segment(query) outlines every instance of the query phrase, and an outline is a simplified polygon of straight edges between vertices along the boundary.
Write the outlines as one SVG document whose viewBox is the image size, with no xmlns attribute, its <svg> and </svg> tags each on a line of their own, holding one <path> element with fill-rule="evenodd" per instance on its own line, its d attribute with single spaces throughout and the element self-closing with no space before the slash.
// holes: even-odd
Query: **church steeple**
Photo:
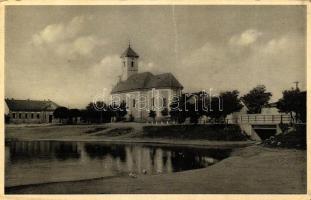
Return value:
<svg viewBox="0 0 311 200">
<path fill-rule="evenodd" d="M 139 56 L 131 47 L 130 43 L 129 41 L 129 45 L 127 49 L 122 53 L 121 58 L 128 57 L 135 58 L 139 58 Z"/>
<path fill-rule="evenodd" d="M 123 53 L 120 58 L 121 58 L 122 62 L 122 71 L 121 80 L 123 81 L 128 80 L 126 79 L 134 74 L 138 73 L 138 61 L 139 55 L 131 48 L 130 41 L 128 47 Z"/>
</svg>

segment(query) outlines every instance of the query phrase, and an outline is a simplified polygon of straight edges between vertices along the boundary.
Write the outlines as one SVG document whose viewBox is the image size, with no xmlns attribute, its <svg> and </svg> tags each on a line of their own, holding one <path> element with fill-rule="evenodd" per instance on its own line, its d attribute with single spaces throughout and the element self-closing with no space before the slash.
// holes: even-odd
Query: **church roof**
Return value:
<svg viewBox="0 0 311 200">
<path fill-rule="evenodd" d="M 129 46 L 123 53 L 121 56 L 121 58 L 126 57 L 133 57 L 137 58 L 140 56 Z"/>
<path fill-rule="evenodd" d="M 56 109 L 56 108 L 60 106 L 58 105 L 52 101 L 48 100 L 47 101 L 29 100 L 23 100 L 9 99 L 5 99 L 5 101 L 9 109 L 9 110 L 14 111 L 52 111 Z"/>
<path fill-rule="evenodd" d="M 135 74 L 131 76 L 125 81 L 121 81 L 113 88 L 111 93 L 115 93 L 126 92 L 144 89 L 148 89 L 157 88 L 155 89 L 163 88 L 167 88 L 182 89 L 183 87 L 175 77 L 170 73 L 166 73 L 157 75 L 153 75 L 152 73 L 148 72 L 143 72 L 145 73 L 141 73 Z"/>
</svg>

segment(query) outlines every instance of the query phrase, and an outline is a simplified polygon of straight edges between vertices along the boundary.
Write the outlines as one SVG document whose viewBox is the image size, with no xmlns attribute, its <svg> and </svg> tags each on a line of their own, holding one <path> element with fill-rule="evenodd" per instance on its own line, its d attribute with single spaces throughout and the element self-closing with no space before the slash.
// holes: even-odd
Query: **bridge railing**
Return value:
<svg viewBox="0 0 311 200">
<path fill-rule="evenodd" d="M 252 114 L 251 114 L 243 114 L 245 115 L 236 116 L 235 118 L 229 119 L 228 119 L 227 123 L 240 123 L 259 124 L 266 124 L 273 123 L 271 124 L 286 123 L 293 123 L 293 120 L 290 115 L 285 114 L 273 115 Z"/>
</svg>

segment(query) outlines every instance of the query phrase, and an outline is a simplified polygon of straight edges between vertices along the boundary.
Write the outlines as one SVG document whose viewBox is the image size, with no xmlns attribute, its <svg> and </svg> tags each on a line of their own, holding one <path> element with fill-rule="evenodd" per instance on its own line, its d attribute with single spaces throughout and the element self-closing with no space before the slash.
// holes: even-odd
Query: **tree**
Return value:
<svg viewBox="0 0 311 200">
<path fill-rule="evenodd" d="M 263 85 L 258 85 L 241 98 L 249 110 L 248 109 L 248 113 L 252 114 L 259 113 L 261 112 L 261 108 L 266 104 L 268 103 L 272 95 L 270 92 L 266 92 L 266 87 Z"/>
<path fill-rule="evenodd" d="M 168 110 L 169 109 L 165 107 L 161 112 L 162 116 L 167 116 L 169 114 Z"/>
<path fill-rule="evenodd" d="M 278 102 L 277 107 L 281 112 L 290 113 L 290 114 L 293 119 L 293 113 L 295 113 L 295 117 L 296 121 L 306 122 L 306 92 L 301 92 L 298 87 L 295 89 L 287 90 L 283 91 L 283 96 Z"/>
<path fill-rule="evenodd" d="M 63 120 L 68 118 L 69 111 L 68 108 L 64 107 L 59 107 L 55 109 L 53 113 L 53 116 L 56 118 L 58 118 L 60 123 L 63 123 Z"/>
<path fill-rule="evenodd" d="M 81 116 L 81 114 L 80 110 L 76 109 L 69 109 L 68 112 L 69 123 L 77 123 L 77 118 Z"/>
<path fill-rule="evenodd" d="M 220 94 L 220 97 L 223 103 L 222 110 L 222 117 L 224 117 L 224 118 L 228 115 L 234 112 L 236 112 L 240 110 L 243 106 L 239 97 L 239 91 L 235 90 L 231 91 L 227 91 Z"/>
<path fill-rule="evenodd" d="M 208 108 L 208 104 L 206 104 L 208 100 L 208 97 L 204 91 L 200 91 L 200 92 L 188 94 L 183 94 L 178 98 L 176 97 L 172 102 L 170 106 L 170 112 L 171 118 L 179 123 L 181 123 L 185 122 L 186 118 L 190 117 L 190 122 L 195 124 L 198 123 L 198 119 L 203 115 L 207 115 L 207 110 L 206 110 L 202 107 Z M 205 104 L 207 105 L 202 105 Z"/>
<path fill-rule="evenodd" d="M 149 117 L 153 119 L 154 120 L 155 120 L 156 114 L 157 113 L 153 110 L 150 110 L 149 113 Z"/>
<path fill-rule="evenodd" d="M 85 110 L 83 112 L 83 120 L 87 122 L 93 123 L 97 123 L 110 122 L 112 114 L 111 115 L 111 111 L 109 108 L 104 102 L 100 101 L 94 103 L 93 102 L 89 103 Z"/>
<path fill-rule="evenodd" d="M 110 105 L 111 115 L 116 118 L 116 121 L 120 121 L 124 120 L 126 113 L 127 115 L 127 109 L 125 100 L 124 102 L 123 100 L 119 106 L 114 105 Z"/>
<path fill-rule="evenodd" d="M 210 107 L 210 109 L 208 113 L 208 116 L 218 121 L 220 120 L 224 120 L 226 117 L 228 115 L 232 113 L 240 110 L 243 106 L 239 97 L 239 92 L 236 90 L 232 90 L 234 91 L 228 91 L 220 93 L 219 97 L 215 97 L 211 98 Z"/>
<path fill-rule="evenodd" d="M 9 114 L 5 114 L 5 122 L 6 124 L 10 123 L 10 118 Z"/>
<path fill-rule="evenodd" d="M 199 118 L 204 115 L 214 119 L 218 121 L 225 118 L 229 114 L 233 112 L 238 111 L 243 107 L 239 98 L 239 93 L 236 89 L 232 91 L 223 92 L 217 97 L 211 97 L 204 91 L 188 94 L 182 94 L 180 98 L 175 98 L 170 106 L 171 110 L 170 112 L 171 118 L 179 122 L 180 123 L 184 123 L 185 119 L 189 117 L 191 123 L 198 123 Z"/>
<path fill-rule="evenodd" d="M 170 113 L 169 111 L 172 120 L 179 122 L 177 123 L 181 123 L 185 122 L 187 115 L 186 117 L 185 106 L 185 100 L 186 96 L 187 95 L 183 94 L 179 97 L 174 97 L 171 104 L 170 105 Z"/>
<path fill-rule="evenodd" d="M 209 110 L 207 116 L 215 120 L 215 121 L 219 121 L 220 117 L 221 119 L 222 113 L 222 102 L 220 97 L 212 97 L 209 102 Z"/>
</svg>

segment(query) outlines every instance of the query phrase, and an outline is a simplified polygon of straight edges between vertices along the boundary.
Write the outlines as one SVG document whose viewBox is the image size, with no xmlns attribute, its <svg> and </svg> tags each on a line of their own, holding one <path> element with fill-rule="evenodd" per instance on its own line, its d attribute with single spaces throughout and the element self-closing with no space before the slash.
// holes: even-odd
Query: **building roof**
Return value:
<svg viewBox="0 0 311 200">
<path fill-rule="evenodd" d="M 166 73 L 157 75 L 153 75 L 152 73 L 148 72 L 143 72 L 145 73 L 141 73 L 135 74 L 131 76 L 125 81 L 121 81 L 113 88 L 111 93 L 117 93 L 126 92 L 144 89 L 150 89 L 154 88 L 158 89 L 163 88 L 182 89 L 183 87 L 175 77 L 170 73 Z"/>
<path fill-rule="evenodd" d="M 126 57 L 130 57 L 139 58 L 139 56 L 130 46 L 129 44 L 129 47 L 122 53 L 121 58 Z"/>
<path fill-rule="evenodd" d="M 56 109 L 56 108 L 60 106 L 58 105 L 52 101 L 48 100 L 47 101 L 31 100 L 23 100 L 9 99 L 5 99 L 5 101 L 10 111 L 52 111 Z"/>
<path fill-rule="evenodd" d="M 271 102 L 273 103 L 269 103 L 263 106 L 264 108 L 268 108 L 277 107 L 278 102 Z"/>
</svg>

